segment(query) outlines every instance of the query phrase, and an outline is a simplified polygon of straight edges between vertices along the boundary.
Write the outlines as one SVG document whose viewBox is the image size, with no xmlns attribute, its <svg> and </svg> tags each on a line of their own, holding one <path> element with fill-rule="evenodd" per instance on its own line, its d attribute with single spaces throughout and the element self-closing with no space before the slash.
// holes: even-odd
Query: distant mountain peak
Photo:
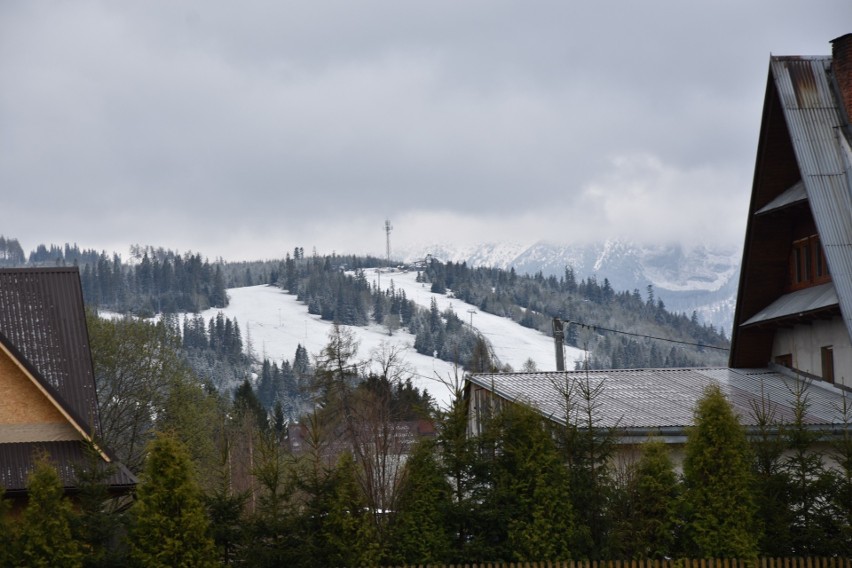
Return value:
<svg viewBox="0 0 852 568">
<path fill-rule="evenodd" d="M 578 280 L 594 276 L 599 281 L 606 278 L 616 291 L 644 290 L 649 285 L 653 286 L 657 297 L 663 300 L 670 310 L 688 313 L 695 311 L 707 322 L 728 330 L 732 323 L 741 256 L 739 248 L 730 246 L 699 244 L 686 245 L 677 243 L 642 244 L 612 237 L 604 241 L 585 243 L 560 243 L 549 241 L 539 241 L 530 243 L 512 242 L 489 242 L 476 245 L 456 245 L 446 242 L 412 246 L 400 251 L 406 261 L 424 258 L 427 253 L 442 261 L 465 262 L 472 266 L 485 266 L 506 269 L 514 268 L 518 273 L 553 275 L 561 278 L 567 267 L 572 267 Z"/>
</svg>

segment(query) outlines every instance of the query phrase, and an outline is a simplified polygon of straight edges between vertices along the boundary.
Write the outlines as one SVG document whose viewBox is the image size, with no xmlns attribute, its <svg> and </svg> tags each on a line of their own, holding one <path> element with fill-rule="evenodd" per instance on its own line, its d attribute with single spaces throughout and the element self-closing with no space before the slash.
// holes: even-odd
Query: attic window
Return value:
<svg viewBox="0 0 852 568">
<path fill-rule="evenodd" d="M 790 288 L 794 290 L 828 282 L 830 278 L 828 267 L 818 235 L 814 235 L 794 241 L 792 248 L 790 262 Z"/>
</svg>

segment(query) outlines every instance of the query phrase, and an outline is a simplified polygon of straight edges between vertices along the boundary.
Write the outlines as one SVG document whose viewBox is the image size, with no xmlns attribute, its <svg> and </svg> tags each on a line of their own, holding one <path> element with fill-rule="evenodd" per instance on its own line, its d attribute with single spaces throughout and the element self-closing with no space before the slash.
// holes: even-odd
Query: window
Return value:
<svg viewBox="0 0 852 568">
<path fill-rule="evenodd" d="M 821 349 L 822 371 L 822 376 L 825 381 L 833 383 L 834 381 L 833 346 L 823 346 Z"/>
<path fill-rule="evenodd" d="M 788 353 L 788 354 L 779 355 L 775 357 L 775 363 L 782 366 L 789 368 L 793 368 L 792 354 Z"/>
<path fill-rule="evenodd" d="M 818 235 L 808 237 L 794 241 L 791 255 L 790 266 L 791 289 L 799 289 L 826 282 L 830 280 L 828 268 Z"/>
</svg>

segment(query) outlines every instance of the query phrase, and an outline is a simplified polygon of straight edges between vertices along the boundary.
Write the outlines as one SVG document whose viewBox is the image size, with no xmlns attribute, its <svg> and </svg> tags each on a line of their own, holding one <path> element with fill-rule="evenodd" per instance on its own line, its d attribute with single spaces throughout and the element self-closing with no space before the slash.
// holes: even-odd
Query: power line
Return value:
<svg viewBox="0 0 852 568">
<path fill-rule="evenodd" d="M 569 320 L 563 320 L 563 323 L 568 324 L 573 324 L 582 327 L 601 331 L 637 337 L 670 342 L 696 347 L 714 349 L 724 351 L 729 351 L 729 348 L 715 346 L 698 343 L 689 342 L 653 336 L 633 333 L 610 329 L 598 326 L 591 325 Z"/>
</svg>

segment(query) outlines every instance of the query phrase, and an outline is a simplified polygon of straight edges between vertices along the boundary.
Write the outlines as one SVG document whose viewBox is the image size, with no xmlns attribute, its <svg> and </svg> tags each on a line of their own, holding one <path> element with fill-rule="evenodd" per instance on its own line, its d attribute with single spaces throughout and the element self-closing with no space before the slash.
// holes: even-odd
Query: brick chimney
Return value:
<svg viewBox="0 0 852 568">
<path fill-rule="evenodd" d="M 832 70 L 836 84 L 839 90 L 839 94 L 845 108 L 845 115 L 848 119 L 852 114 L 852 33 L 848 33 L 831 41 L 832 47 Z"/>
</svg>

